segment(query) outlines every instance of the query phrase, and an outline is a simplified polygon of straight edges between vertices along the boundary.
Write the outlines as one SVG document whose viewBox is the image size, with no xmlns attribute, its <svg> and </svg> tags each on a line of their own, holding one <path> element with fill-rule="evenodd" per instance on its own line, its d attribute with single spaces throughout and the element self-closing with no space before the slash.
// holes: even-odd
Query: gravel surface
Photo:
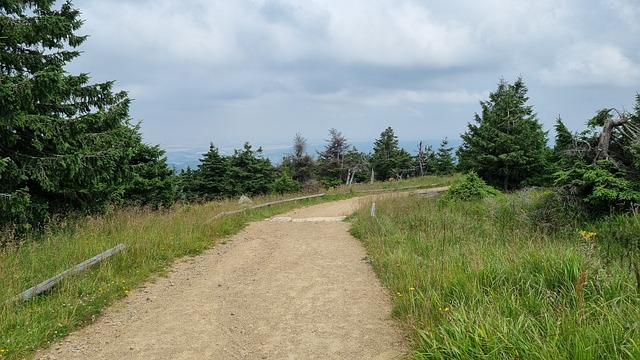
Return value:
<svg viewBox="0 0 640 360">
<path fill-rule="evenodd" d="M 397 359 L 407 353 L 408 347 L 399 326 L 390 318 L 391 301 L 366 261 L 366 253 L 361 244 L 348 233 L 349 225 L 343 221 L 344 217 L 354 211 L 360 200 L 350 199 L 303 208 L 263 221 L 251 223 L 241 232 L 199 256 L 178 262 L 167 277 L 161 278 L 134 291 L 125 299 L 111 307 L 94 323 L 74 333 L 49 349 L 36 354 L 36 359 Z"/>
</svg>

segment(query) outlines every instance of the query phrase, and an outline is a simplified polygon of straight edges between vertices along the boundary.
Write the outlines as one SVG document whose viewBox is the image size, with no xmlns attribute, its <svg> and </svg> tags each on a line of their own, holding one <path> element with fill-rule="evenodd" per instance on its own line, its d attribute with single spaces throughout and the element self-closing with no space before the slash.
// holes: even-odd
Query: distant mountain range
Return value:
<svg viewBox="0 0 640 360">
<path fill-rule="evenodd" d="M 209 150 L 209 145 L 179 146 L 171 146 L 164 147 L 169 166 L 173 168 L 178 172 L 188 167 L 195 169 L 200 163 L 199 159 Z M 264 157 L 269 158 L 274 165 L 281 164 L 283 157 L 292 152 L 292 145 L 262 145 Z M 412 154 L 416 153 L 420 141 L 399 141 L 400 147 L 405 149 Z M 373 152 L 373 142 L 354 142 L 350 144 L 355 147 L 360 151 L 367 153 Z M 309 145 L 308 153 L 315 157 L 318 151 L 324 149 L 325 143 Z M 437 140 L 431 139 L 422 141 L 425 146 L 431 145 L 435 151 L 439 147 L 442 140 Z M 234 148 L 228 147 L 220 147 L 219 150 L 222 155 L 233 155 Z M 449 146 L 457 149 L 461 143 L 461 139 L 449 139 Z M 259 147 L 252 144 L 255 150 Z"/>
</svg>

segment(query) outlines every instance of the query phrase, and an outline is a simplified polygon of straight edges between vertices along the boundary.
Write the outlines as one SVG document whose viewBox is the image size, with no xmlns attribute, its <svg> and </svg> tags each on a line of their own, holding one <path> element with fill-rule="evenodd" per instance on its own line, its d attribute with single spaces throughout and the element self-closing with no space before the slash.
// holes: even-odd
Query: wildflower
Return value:
<svg viewBox="0 0 640 360">
<path fill-rule="evenodd" d="M 587 240 L 588 240 L 595 236 L 596 234 L 595 232 L 591 232 L 583 230 L 580 230 L 578 233 L 584 238 Z"/>
<path fill-rule="evenodd" d="M 444 313 L 449 312 L 450 308 L 449 307 L 445 307 L 443 308 L 441 307 L 437 310 L 441 311 L 446 312 Z"/>
<path fill-rule="evenodd" d="M 399 297 L 402 297 L 403 296 L 402 293 L 398 292 L 395 294 Z"/>
<path fill-rule="evenodd" d="M 396 264 L 396 267 L 399 267 L 400 265 L 401 264 Z"/>
<path fill-rule="evenodd" d="M 415 288 L 414 287 L 410 287 L 409 290 L 411 291 L 415 291 Z"/>
</svg>

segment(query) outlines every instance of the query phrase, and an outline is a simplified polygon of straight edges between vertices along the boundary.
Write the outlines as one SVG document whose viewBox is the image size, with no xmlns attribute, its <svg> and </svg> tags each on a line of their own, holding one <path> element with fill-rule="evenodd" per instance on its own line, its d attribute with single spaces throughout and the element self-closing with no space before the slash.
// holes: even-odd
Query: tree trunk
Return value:
<svg viewBox="0 0 640 360">
<path fill-rule="evenodd" d="M 617 127 L 624 126 L 629 120 L 626 116 L 620 115 L 619 119 L 615 120 L 611 118 L 608 118 L 603 125 L 602 132 L 599 139 L 596 155 L 594 159 L 594 163 L 600 160 L 605 160 L 610 159 L 609 154 L 609 147 L 611 139 L 613 129 Z"/>
</svg>

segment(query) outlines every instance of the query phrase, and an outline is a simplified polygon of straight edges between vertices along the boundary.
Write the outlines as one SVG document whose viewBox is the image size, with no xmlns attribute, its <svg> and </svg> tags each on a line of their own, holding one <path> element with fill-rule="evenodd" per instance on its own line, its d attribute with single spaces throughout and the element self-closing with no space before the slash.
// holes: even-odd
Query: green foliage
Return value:
<svg viewBox="0 0 640 360">
<path fill-rule="evenodd" d="M 376 180 L 384 181 L 393 178 L 400 180 L 406 175 L 411 174 L 413 170 L 413 157 L 404 149 L 399 148 L 398 138 L 390 126 L 381 133 L 379 138 L 374 141 L 374 151 L 371 160 L 371 164 L 374 171 Z"/>
<path fill-rule="evenodd" d="M 528 218 L 527 203 L 538 197 L 538 193 L 528 190 L 475 202 L 442 202 L 425 199 L 421 196 L 376 200 L 376 218 L 370 217 L 366 203 L 353 218 L 352 233 L 363 241 L 378 276 L 394 298 L 393 314 L 410 328 L 414 358 L 460 359 L 489 358 L 503 359 L 528 358 L 544 359 L 579 358 L 617 358 L 634 359 L 640 357 L 640 299 L 634 269 L 614 251 L 611 256 L 602 256 L 608 245 L 606 232 L 593 223 L 583 237 L 574 227 L 571 232 L 542 234 Z M 640 226 L 617 221 L 612 224 L 612 233 L 625 232 L 625 239 L 640 239 Z M 637 215 L 626 219 L 638 222 Z"/>
<path fill-rule="evenodd" d="M 571 136 L 560 121 L 557 126 L 560 141 L 555 152 L 558 171 L 554 174 L 560 196 L 568 201 L 578 203 L 592 216 L 602 216 L 614 211 L 630 211 L 634 205 L 640 203 L 640 161 L 638 140 L 640 136 L 640 96 L 636 96 L 635 114 L 621 113 L 614 109 L 604 109 L 597 112 L 596 116 L 589 121 L 587 130 Z M 613 118 L 616 113 L 619 118 Z"/>
<path fill-rule="evenodd" d="M 559 172 L 556 177 L 556 184 L 561 192 L 567 196 L 572 196 L 580 200 L 593 215 L 606 214 L 613 210 L 631 210 L 631 205 L 640 202 L 640 186 L 628 178 L 624 170 L 618 169 L 614 163 L 608 160 L 601 160 L 592 164 L 588 164 L 581 160 L 577 160 L 568 170 Z"/>
<path fill-rule="evenodd" d="M 480 102 L 482 109 L 481 115 L 475 114 L 475 124 L 469 124 L 467 132 L 461 135 L 463 143 L 458 152 L 459 165 L 462 171 L 474 171 L 490 185 L 507 190 L 518 188 L 527 185 L 532 185 L 541 181 L 540 176 L 545 170 L 547 151 L 546 145 L 547 137 L 536 117 L 531 106 L 527 105 L 527 89 L 522 79 L 518 78 L 513 85 L 501 79 L 497 90 L 489 95 L 489 100 Z"/>
<path fill-rule="evenodd" d="M 429 174 L 436 174 L 436 152 L 434 152 L 431 145 L 424 146 L 422 140 L 418 146 L 417 152 L 414 158 L 414 164 L 413 164 L 415 176 L 425 176 Z"/>
<path fill-rule="evenodd" d="M 488 185 L 474 172 L 470 172 L 466 177 L 465 181 L 461 183 L 453 185 L 447 190 L 444 196 L 444 199 L 450 201 L 452 200 L 469 201 L 482 199 L 486 197 L 498 195 L 500 193 L 496 189 Z"/>
<path fill-rule="evenodd" d="M 229 164 L 228 178 L 231 185 L 231 196 L 244 195 L 251 196 L 255 195 L 266 194 L 269 192 L 269 187 L 274 178 L 275 170 L 269 159 L 263 157 L 261 147 L 254 151 L 249 143 L 245 143 L 243 150 L 235 150 L 233 155 L 229 158 Z"/>
<path fill-rule="evenodd" d="M 229 174 L 229 160 L 220 154 L 218 148 L 211 144 L 208 152 L 203 155 L 196 171 L 191 174 L 187 173 L 184 178 L 189 179 L 190 175 L 194 184 L 186 185 L 191 191 L 195 192 L 197 197 L 208 200 L 215 199 L 219 199 L 228 196 L 231 192 L 231 185 L 228 178 Z"/>
<path fill-rule="evenodd" d="M 455 160 L 453 154 L 453 148 L 448 146 L 449 143 L 446 137 L 441 143 L 435 155 L 434 162 L 434 170 L 437 175 L 449 175 L 455 173 Z"/>
<path fill-rule="evenodd" d="M 345 155 L 344 162 L 347 172 L 346 185 L 350 185 L 357 183 L 367 182 L 370 178 L 371 156 L 362 152 L 358 151 L 354 145 Z"/>
<path fill-rule="evenodd" d="M 162 152 L 142 144 L 138 127 L 130 123 L 129 114 L 130 100 L 125 92 L 113 92 L 113 82 L 90 85 L 88 74 L 70 75 L 65 70 L 65 64 L 80 55 L 76 49 L 87 37 L 74 34 L 82 24 L 79 11 L 73 8 L 69 1 L 61 4 L 59 9 L 54 9 L 55 1 L 9 1 L 0 5 L 0 26 L 3 38 L 0 53 L 0 157 L 0 227 L 13 223 L 23 230 L 41 224 L 53 214 L 100 211 L 109 203 L 119 204 L 129 202 L 146 204 L 154 201 L 144 188 L 148 184 L 156 195 L 162 194 L 160 202 L 168 203 L 173 191 L 169 172 L 165 161 L 160 159 Z"/>
<path fill-rule="evenodd" d="M 310 155 L 306 153 L 307 149 L 307 141 L 300 133 L 296 133 L 294 140 L 293 153 L 284 157 L 282 167 L 287 169 L 290 173 L 292 178 L 299 183 L 304 184 L 314 179 L 314 173 L 315 161 Z"/>
<path fill-rule="evenodd" d="M 301 184 L 297 181 L 292 178 L 287 172 L 282 172 L 279 177 L 275 179 L 275 180 L 270 186 L 270 192 L 273 194 L 278 194 L 283 195 L 281 194 L 300 192 L 301 190 Z"/>
<path fill-rule="evenodd" d="M 221 155 L 217 147 L 211 144 L 208 152 L 203 155 L 196 170 L 187 169 L 179 174 L 179 182 L 181 190 L 181 198 L 186 201 L 221 199 L 241 195 L 253 196 L 266 194 L 270 192 L 270 186 L 274 179 L 275 169 L 269 159 L 262 157 L 262 149 L 253 150 L 249 143 L 245 143 L 242 150 L 236 149 L 233 155 L 229 156 Z"/>
<path fill-rule="evenodd" d="M 330 139 L 326 139 L 327 143 L 323 151 L 318 152 L 317 167 L 317 177 L 321 184 L 327 187 L 333 187 L 341 185 L 346 182 L 346 170 L 344 162 L 346 154 L 350 146 L 343 134 L 334 128 L 329 130 Z"/>
</svg>

